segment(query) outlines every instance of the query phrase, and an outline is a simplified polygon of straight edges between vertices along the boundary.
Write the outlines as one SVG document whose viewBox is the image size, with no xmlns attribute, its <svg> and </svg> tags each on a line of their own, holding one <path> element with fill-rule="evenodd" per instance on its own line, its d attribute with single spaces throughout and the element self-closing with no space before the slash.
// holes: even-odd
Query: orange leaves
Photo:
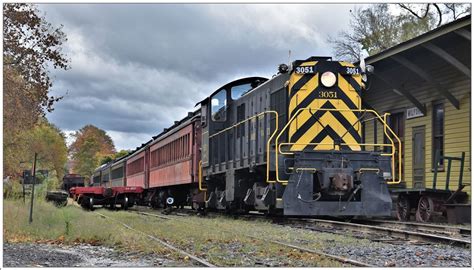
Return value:
<svg viewBox="0 0 474 270">
<path fill-rule="evenodd" d="M 95 168 L 99 166 L 99 161 L 105 156 L 115 154 L 115 147 L 111 138 L 105 131 L 92 125 L 86 125 L 74 134 L 75 140 L 71 145 L 69 149 L 75 165 L 74 171 L 86 177 L 86 178 L 90 177 Z"/>
</svg>

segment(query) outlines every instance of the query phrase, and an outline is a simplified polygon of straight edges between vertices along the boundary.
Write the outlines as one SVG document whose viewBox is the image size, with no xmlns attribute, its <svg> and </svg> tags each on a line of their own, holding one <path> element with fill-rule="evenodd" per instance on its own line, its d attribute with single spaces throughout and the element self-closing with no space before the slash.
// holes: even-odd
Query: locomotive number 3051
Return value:
<svg viewBox="0 0 474 270">
<path fill-rule="evenodd" d="M 337 96 L 337 92 L 335 91 L 320 91 L 318 97 L 319 95 L 319 98 L 331 99 L 335 99 L 339 98 Z"/>
<path fill-rule="evenodd" d="M 297 68 L 296 66 L 295 72 L 298 74 L 305 74 L 314 73 L 314 67 L 312 66 L 298 66 Z"/>
</svg>

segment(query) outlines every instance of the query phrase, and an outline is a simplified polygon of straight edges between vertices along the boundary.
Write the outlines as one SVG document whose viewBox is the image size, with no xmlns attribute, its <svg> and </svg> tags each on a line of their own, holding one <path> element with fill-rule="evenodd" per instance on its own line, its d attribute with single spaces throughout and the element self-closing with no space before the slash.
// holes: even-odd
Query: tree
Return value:
<svg viewBox="0 0 474 270">
<path fill-rule="evenodd" d="M 332 44 L 334 53 L 337 58 L 350 61 L 355 61 L 359 60 L 362 50 L 366 50 L 370 56 L 371 55 L 378 53 L 404 41 L 408 40 L 424 33 L 440 25 L 443 20 L 443 15 L 450 14 L 446 7 L 441 7 L 437 4 L 424 4 L 420 5 L 408 4 L 376 4 L 363 9 L 357 8 L 351 12 L 350 25 L 350 30 L 338 33 L 337 37 L 329 37 L 328 41 Z M 464 14 L 471 11 L 469 7 L 463 9 Z M 452 13 L 456 13 L 456 8 L 461 9 L 457 5 Z M 460 11 L 458 10 L 457 17 L 453 18 L 459 18 Z M 451 20 L 446 17 L 446 21 Z"/>
<path fill-rule="evenodd" d="M 398 4 L 399 8 L 400 7 L 412 15 L 419 19 L 423 19 L 431 14 L 432 17 L 437 19 L 436 27 L 438 27 L 444 22 L 442 21 L 448 22 L 452 20 L 456 20 L 464 15 L 470 14 L 471 8 L 470 4 L 454 3 L 438 4 L 440 3 L 429 3 L 425 4 Z"/>
<path fill-rule="evenodd" d="M 111 138 L 105 131 L 92 125 L 86 125 L 73 135 L 75 139 L 69 149 L 70 154 L 75 163 L 75 171 L 88 179 L 92 175 L 94 170 L 100 165 L 100 161 L 105 157 L 115 154 L 115 147 Z"/>
<path fill-rule="evenodd" d="M 61 99 L 61 97 L 48 96 L 52 84 L 52 80 L 49 75 L 49 67 L 64 69 L 69 69 L 69 61 L 60 49 L 67 38 L 60 28 L 55 28 L 43 18 L 35 5 L 13 3 L 4 5 L 3 52 L 3 120 L 4 126 L 3 131 L 4 139 L 3 143 L 4 149 L 4 175 L 18 177 L 21 171 L 20 163 L 27 156 L 31 156 L 29 136 L 39 126 L 43 125 L 45 120 L 41 119 L 45 112 L 53 110 L 53 104 Z"/>
<path fill-rule="evenodd" d="M 8 172 L 8 175 L 19 177 L 24 169 L 31 169 L 33 160 L 34 152 L 38 153 L 38 159 L 37 168 L 43 170 L 48 170 L 53 178 L 61 179 L 64 175 L 64 169 L 67 159 L 67 148 L 64 134 L 59 129 L 44 118 L 40 118 L 37 124 L 31 129 L 22 131 L 15 136 L 21 143 L 16 144 L 14 148 L 10 147 L 4 149 L 4 171 Z"/>
<path fill-rule="evenodd" d="M 3 54 L 5 66 L 15 69 L 28 85 L 28 90 L 25 94 L 39 103 L 34 105 L 41 107 L 40 111 L 46 110 L 52 111 L 52 104 L 61 98 L 48 97 L 48 91 L 52 85 L 52 81 L 49 75 L 48 68 L 51 64 L 54 68 L 69 69 L 69 61 L 62 52 L 62 44 L 67 41 L 66 35 L 62 31 L 62 25 L 58 28 L 54 28 L 40 13 L 36 6 L 31 4 L 10 3 L 12 4 L 4 4 L 4 24 L 3 35 L 4 49 Z"/>
<path fill-rule="evenodd" d="M 39 161 L 37 168 L 53 170 L 58 179 L 62 179 L 64 175 L 64 167 L 67 161 L 67 157 L 68 149 L 67 150 L 65 135 L 55 126 L 43 118 L 38 126 L 29 133 L 28 141 L 30 142 L 29 151 L 38 153 Z"/>
<path fill-rule="evenodd" d="M 118 159 L 129 154 L 131 152 L 128 150 L 120 150 L 120 151 L 112 155 L 106 156 L 105 157 L 101 159 L 100 164 L 101 165 L 105 164 Z"/>
</svg>

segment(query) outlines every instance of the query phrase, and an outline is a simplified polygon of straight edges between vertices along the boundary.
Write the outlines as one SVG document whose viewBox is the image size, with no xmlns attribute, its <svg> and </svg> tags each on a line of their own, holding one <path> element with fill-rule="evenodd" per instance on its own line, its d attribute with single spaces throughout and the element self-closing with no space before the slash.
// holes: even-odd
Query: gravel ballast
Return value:
<svg viewBox="0 0 474 270">
<path fill-rule="evenodd" d="M 4 267 L 110 267 L 150 267 L 173 266 L 188 266 L 183 264 L 165 256 L 161 258 L 155 254 L 149 254 L 126 252 L 122 252 L 103 246 L 94 246 L 86 244 L 72 245 L 73 246 L 61 245 L 22 243 L 4 243 L 3 250 L 3 259 Z"/>
</svg>

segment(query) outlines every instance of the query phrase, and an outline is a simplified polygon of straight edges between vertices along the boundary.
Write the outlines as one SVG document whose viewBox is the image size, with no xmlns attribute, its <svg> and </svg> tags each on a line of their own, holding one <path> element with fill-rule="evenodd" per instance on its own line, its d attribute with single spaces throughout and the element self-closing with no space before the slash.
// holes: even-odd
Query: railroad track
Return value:
<svg viewBox="0 0 474 270">
<path fill-rule="evenodd" d="M 370 225 L 389 227 L 398 229 L 411 230 L 428 233 L 444 235 L 455 236 L 459 238 L 471 238 L 471 228 L 465 227 L 450 226 L 435 224 L 426 223 L 410 222 L 404 222 L 388 220 L 353 220 L 354 223 Z"/>
<path fill-rule="evenodd" d="M 207 267 L 217 267 L 204 259 L 203 259 L 189 253 L 184 250 L 174 246 L 156 237 L 139 230 L 136 229 L 130 226 L 129 225 L 118 220 L 108 216 L 100 213 L 95 213 L 98 215 L 103 218 L 105 218 L 113 221 L 117 223 L 130 230 L 143 235 L 152 240 L 168 248 L 169 249 L 179 253 L 187 257 L 196 262 L 200 265 Z"/>
<path fill-rule="evenodd" d="M 326 253 L 321 251 L 299 246 L 294 244 L 279 241 L 248 234 L 239 236 L 243 236 L 254 239 L 264 242 L 270 242 L 274 244 L 287 247 L 314 254 L 321 256 L 327 257 L 340 262 L 354 266 L 363 267 L 376 267 L 373 265 L 369 264 L 355 260 L 344 257 Z M 175 218 L 168 216 L 147 212 L 141 211 L 137 211 L 132 211 L 137 214 L 142 215 L 154 217 L 162 219 L 172 220 L 176 220 L 180 222 L 187 222 L 182 220 L 184 218 Z M 219 229 L 220 231 L 232 234 L 237 234 L 237 233 L 222 229 Z"/>
<path fill-rule="evenodd" d="M 373 222 L 373 223 L 378 225 L 360 224 L 364 222 L 344 222 L 331 220 L 317 219 L 287 219 L 276 221 L 281 224 L 300 225 L 307 229 L 319 230 L 323 228 L 329 229 L 333 231 L 340 230 L 347 230 L 361 234 L 370 238 L 374 239 L 374 233 L 378 233 L 382 235 L 391 237 L 391 239 L 375 239 L 378 241 L 388 241 L 395 240 L 412 241 L 430 243 L 438 243 L 463 247 L 470 247 L 471 243 L 470 236 L 465 235 L 457 237 L 447 236 L 444 232 L 440 232 L 444 226 L 438 225 L 429 225 L 425 224 L 418 227 L 416 223 L 396 223 L 377 221 Z M 432 233 L 423 232 L 419 231 L 422 228 L 430 228 Z M 395 225 L 405 228 L 418 229 L 416 230 L 409 230 L 392 227 Z M 433 228 L 437 228 L 438 232 L 433 232 Z M 366 223 L 371 223 L 373 221 L 363 221 Z M 467 233 L 467 230 L 457 230 Z M 452 230 L 457 227 L 448 227 Z M 387 226 L 388 223 L 392 226 Z"/>
<path fill-rule="evenodd" d="M 243 218 L 259 218 L 266 219 L 271 218 L 276 224 L 298 226 L 302 228 L 333 233 L 337 233 L 337 231 L 346 230 L 361 234 L 370 239 L 377 241 L 382 241 L 395 243 L 397 241 L 405 242 L 410 241 L 418 243 L 439 244 L 445 244 L 454 246 L 467 247 L 471 247 L 471 230 L 470 228 L 411 222 L 402 222 L 386 220 L 354 220 L 350 222 L 345 222 L 326 219 L 302 218 L 274 217 L 269 217 L 259 213 L 250 213 L 244 215 L 236 216 Z M 179 210 L 173 213 L 181 216 L 191 214 L 187 208 L 181 211 Z M 381 238 L 374 238 L 374 233 L 378 233 Z M 388 235 L 388 239 L 384 238 Z"/>
</svg>

